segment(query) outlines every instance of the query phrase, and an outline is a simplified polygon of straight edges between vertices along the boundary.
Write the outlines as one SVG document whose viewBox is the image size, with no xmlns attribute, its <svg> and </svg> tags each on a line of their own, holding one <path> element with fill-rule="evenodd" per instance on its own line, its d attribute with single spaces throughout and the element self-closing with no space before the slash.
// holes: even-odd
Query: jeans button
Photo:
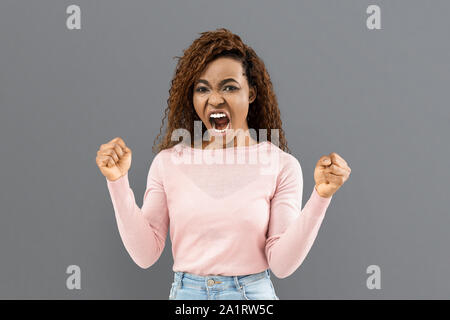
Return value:
<svg viewBox="0 0 450 320">
<path fill-rule="evenodd" d="M 208 286 L 213 286 L 214 284 L 214 280 L 213 279 L 209 279 L 207 283 L 208 283 Z"/>
</svg>

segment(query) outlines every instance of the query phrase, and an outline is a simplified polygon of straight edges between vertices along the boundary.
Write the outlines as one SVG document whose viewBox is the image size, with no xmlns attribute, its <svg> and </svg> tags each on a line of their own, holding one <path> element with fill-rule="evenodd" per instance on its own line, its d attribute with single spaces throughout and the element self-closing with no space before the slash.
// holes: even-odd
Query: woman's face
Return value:
<svg viewBox="0 0 450 320">
<path fill-rule="evenodd" d="M 249 87 L 241 62 L 229 57 L 220 57 L 215 60 L 210 62 L 193 87 L 193 102 L 196 112 L 212 136 L 216 136 L 210 116 L 212 111 L 223 111 L 229 118 L 229 126 L 227 131 L 226 142 L 230 141 L 236 135 L 242 136 L 248 135 L 248 126 L 246 118 L 248 113 L 249 104 L 253 102 L 256 97 L 256 92 L 255 88 Z M 218 121 L 214 126 L 218 129 L 226 128 L 226 125 L 220 125 Z M 218 140 L 225 141 L 225 137 Z"/>
</svg>

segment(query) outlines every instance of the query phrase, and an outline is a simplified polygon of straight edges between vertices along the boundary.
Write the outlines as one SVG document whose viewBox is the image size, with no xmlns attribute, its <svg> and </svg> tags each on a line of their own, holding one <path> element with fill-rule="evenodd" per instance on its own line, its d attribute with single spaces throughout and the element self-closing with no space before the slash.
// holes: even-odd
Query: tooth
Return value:
<svg viewBox="0 0 450 320">
<path fill-rule="evenodd" d="M 213 113 L 209 116 L 215 118 L 223 117 L 226 117 L 226 114 L 224 113 Z"/>
</svg>

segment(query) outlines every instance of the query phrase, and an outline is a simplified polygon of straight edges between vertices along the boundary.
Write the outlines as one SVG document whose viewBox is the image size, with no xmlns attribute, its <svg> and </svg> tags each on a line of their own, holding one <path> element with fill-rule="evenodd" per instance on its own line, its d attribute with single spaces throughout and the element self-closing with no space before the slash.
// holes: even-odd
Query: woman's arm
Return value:
<svg viewBox="0 0 450 320">
<path fill-rule="evenodd" d="M 271 214 L 265 249 L 266 254 L 271 271 L 279 278 L 285 278 L 292 274 L 301 264 L 307 255 L 314 242 L 323 219 L 332 197 L 326 198 L 320 196 L 314 188 L 310 198 L 301 211 L 303 184 L 303 178 L 300 164 L 297 159 L 291 156 L 291 160 L 282 168 L 277 179 L 277 187 L 274 195 L 271 201 Z"/>
<path fill-rule="evenodd" d="M 137 206 L 133 192 L 129 185 L 128 173 L 115 181 L 110 181 L 106 179 L 108 188 L 111 198 L 120 235 L 126 249 L 135 263 L 142 268 L 148 268 L 154 264 L 159 258 L 164 248 L 169 224 L 168 209 L 162 179 L 162 173 L 161 155 L 159 152 L 153 160 L 148 173 L 146 190 L 144 195 L 142 209 Z"/>
</svg>

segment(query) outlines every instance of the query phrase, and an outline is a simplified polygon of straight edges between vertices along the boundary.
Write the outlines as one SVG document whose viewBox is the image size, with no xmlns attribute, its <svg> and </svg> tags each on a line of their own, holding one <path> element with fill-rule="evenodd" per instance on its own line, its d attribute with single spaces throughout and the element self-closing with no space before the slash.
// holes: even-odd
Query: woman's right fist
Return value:
<svg viewBox="0 0 450 320">
<path fill-rule="evenodd" d="M 126 146 L 124 142 L 120 137 L 116 137 L 110 141 L 105 144 L 102 144 L 97 152 L 96 162 L 102 174 L 110 181 L 114 181 L 125 175 L 131 167 L 132 153 L 130 149 Z"/>
</svg>

